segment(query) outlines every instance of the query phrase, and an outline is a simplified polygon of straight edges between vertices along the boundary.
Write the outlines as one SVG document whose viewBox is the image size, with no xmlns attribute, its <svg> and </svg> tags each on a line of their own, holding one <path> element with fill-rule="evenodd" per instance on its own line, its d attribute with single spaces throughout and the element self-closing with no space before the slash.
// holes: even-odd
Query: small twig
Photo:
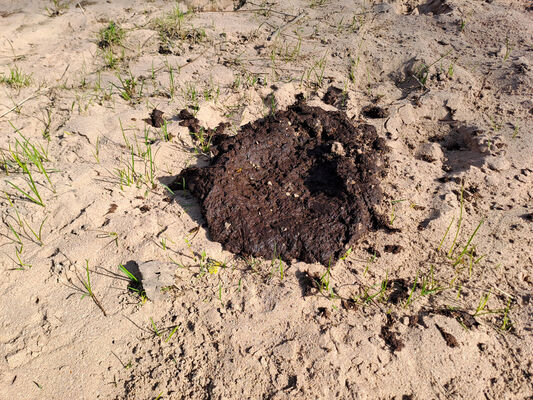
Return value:
<svg viewBox="0 0 533 400">
<path fill-rule="evenodd" d="M 275 10 L 268 8 L 260 8 L 246 9 L 238 8 L 240 9 L 232 10 L 220 10 L 216 11 L 204 10 L 195 11 L 195 13 L 228 13 L 251 12 L 262 12 L 273 13 L 289 17 L 295 17 L 295 16 L 284 12 Z M 259 7 L 259 5 L 254 3 L 248 2 L 248 3 L 257 7 Z"/>
<path fill-rule="evenodd" d="M 306 14 L 305 10 L 304 12 L 303 10 L 299 15 L 295 16 L 289 21 L 285 24 L 280 26 L 273 32 L 268 36 L 267 41 L 270 41 L 272 38 L 274 36 L 290 25 L 294 23 Z"/>
<path fill-rule="evenodd" d="M 81 2 L 77 2 L 77 6 L 81 9 L 83 14 L 85 15 L 85 11 L 81 4 L 79 3 Z"/>
<path fill-rule="evenodd" d="M 68 70 L 70 66 L 70 64 L 68 64 L 63 73 L 59 79 L 58 82 L 60 82 L 63 78 Z"/>
<path fill-rule="evenodd" d="M 213 49 L 216 45 L 216 44 L 211 47 L 206 47 L 199 55 L 194 58 L 193 58 L 181 65 L 178 65 L 176 68 L 179 70 L 193 63 L 204 56 L 208 51 Z M 158 72 L 166 68 L 168 66 L 164 65 L 156 69 L 154 69 L 154 72 Z M 218 44 L 223 43 L 225 42 L 219 42 L 221 43 L 216 43 Z"/>
<path fill-rule="evenodd" d="M 152 34 L 145 40 L 141 46 L 141 48 L 145 48 L 144 47 L 148 42 L 150 40 L 157 34 L 154 33 Z"/>
<path fill-rule="evenodd" d="M 115 356 L 122 366 L 124 368 L 126 368 L 126 366 L 116 354 L 112 351 L 110 352 Z"/>
<path fill-rule="evenodd" d="M 97 299 L 94 294 L 91 294 L 90 296 L 93 300 L 94 302 L 102 312 L 105 317 L 107 317 L 107 315 L 103 307 Z"/>
<path fill-rule="evenodd" d="M 497 287 L 494 288 L 497 290 L 508 297 L 512 299 L 515 299 L 515 297 L 507 292 Z"/>
<path fill-rule="evenodd" d="M 14 110 L 18 108 L 23 104 L 28 101 L 36 97 L 41 93 L 38 92 L 34 94 L 21 101 L 20 103 L 16 104 L 10 109 L 3 113 L 0 117 L 1 118 L 5 116 Z"/>
</svg>

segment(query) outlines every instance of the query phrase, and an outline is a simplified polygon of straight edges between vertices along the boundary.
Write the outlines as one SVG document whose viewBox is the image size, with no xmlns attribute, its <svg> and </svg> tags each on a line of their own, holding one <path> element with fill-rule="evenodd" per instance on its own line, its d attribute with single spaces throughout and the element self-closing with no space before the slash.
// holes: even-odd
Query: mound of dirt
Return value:
<svg viewBox="0 0 533 400">
<path fill-rule="evenodd" d="M 259 256 L 269 259 L 279 257 L 287 262 L 294 259 L 311 263 L 319 262 L 325 265 L 336 260 L 349 244 L 353 243 L 369 230 L 380 226 L 374 207 L 383 200 L 379 182 L 385 171 L 384 155 L 386 147 L 373 126 L 364 124 L 354 125 L 343 112 L 308 106 L 301 100 L 287 109 L 244 126 L 237 135 L 231 137 L 218 133 L 211 139 L 217 146 L 213 150 L 214 156 L 206 168 L 195 167 L 184 169 L 173 185 L 184 185 L 199 200 L 212 239 L 222 244 L 224 248 L 237 254 Z"/>
</svg>

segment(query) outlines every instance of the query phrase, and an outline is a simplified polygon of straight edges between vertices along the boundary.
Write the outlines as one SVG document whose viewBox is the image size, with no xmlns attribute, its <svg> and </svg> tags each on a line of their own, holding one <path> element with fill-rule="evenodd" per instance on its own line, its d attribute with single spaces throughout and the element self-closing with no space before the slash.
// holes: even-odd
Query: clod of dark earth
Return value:
<svg viewBox="0 0 533 400">
<path fill-rule="evenodd" d="M 530 214 L 525 214 L 521 216 L 522 218 L 526 220 L 526 221 L 533 222 L 533 213 L 528 213 Z"/>
<path fill-rule="evenodd" d="M 231 125 L 228 123 L 221 123 L 214 129 L 208 129 L 202 128 L 198 119 L 191 113 L 188 110 L 184 109 L 180 111 L 179 116 L 179 125 L 183 126 L 188 128 L 191 134 L 197 134 L 203 131 L 205 136 L 210 138 L 210 142 L 214 145 L 218 144 L 220 140 L 224 139 L 226 137 L 223 133 L 226 128 Z"/>
<path fill-rule="evenodd" d="M 225 126 L 221 125 L 214 131 L 206 131 L 211 137 L 213 155 L 207 168 L 191 167 L 183 170 L 170 186 L 171 190 L 187 189 L 198 199 L 212 240 L 220 242 L 226 250 L 241 255 L 281 259 L 289 263 L 294 259 L 310 263 L 318 262 L 327 265 L 336 261 L 349 245 L 354 243 L 370 230 L 387 227 L 386 220 L 377 210 L 382 200 L 380 181 L 386 174 L 386 147 L 373 126 L 364 124 L 353 125 L 344 112 L 308 106 L 299 95 L 298 101 L 287 109 L 243 126 L 238 134 L 231 137 L 221 133 Z M 187 112 L 182 110 L 180 125 L 187 126 L 194 132 L 200 129 L 198 121 Z"/>
<path fill-rule="evenodd" d="M 347 108 L 347 104 L 349 99 L 349 96 L 347 92 L 339 88 L 333 87 L 335 86 L 330 86 L 325 94 L 322 99 L 325 104 L 331 105 L 335 107 L 340 110 L 344 110 Z"/>
<path fill-rule="evenodd" d="M 315 294 L 319 291 L 319 287 L 320 275 L 312 275 L 305 271 L 303 272 L 297 272 L 297 275 L 302 292 L 302 296 L 307 296 Z"/>
<path fill-rule="evenodd" d="M 441 327 L 437 324 L 435 326 L 442 336 L 448 346 L 454 348 L 459 346 L 459 344 L 456 338 L 451 334 L 446 331 Z"/>
<path fill-rule="evenodd" d="M 150 115 L 151 125 L 154 127 L 159 128 L 163 126 L 165 122 L 164 118 L 163 117 L 163 112 L 159 110 L 154 108 L 151 114 Z"/>
<path fill-rule="evenodd" d="M 164 112 L 155 108 L 154 108 L 150 114 L 149 118 L 147 118 L 143 119 L 144 122 L 154 127 L 159 128 L 163 126 L 166 122 L 164 118 L 163 117 Z"/>
<path fill-rule="evenodd" d="M 166 55 L 171 54 L 172 54 L 172 52 L 168 45 L 161 44 L 159 47 L 158 52 L 160 54 Z"/>
<path fill-rule="evenodd" d="M 365 106 L 361 109 L 361 111 L 362 115 L 368 118 L 377 119 L 386 118 L 389 116 L 389 112 L 385 109 L 378 106 L 374 106 L 369 105 Z"/>
<path fill-rule="evenodd" d="M 392 289 L 392 293 L 390 295 L 388 299 L 392 304 L 398 304 L 408 298 L 409 286 L 408 282 L 404 279 L 399 279 L 391 280 L 389 283 Z"/>
<path fill-rule="evenodd" d="M 384 250 L 385 252 L 389 253 L 396 254 L 400 253 L 403 248 L 402 246 L 395 244 L 393 245 L 385 245 Z"/>
<path fill-rule="evenodd" d="M 379 335 L 385 342 L 387 346 L 392 353 L 399 351 L 404 348 L 404 344 L 402 340 L 398 338 L 399 333 L 392 330 L 394 323 L 390 315 L 387 315 L 387 323 L 381 327 L 381 331 Z"/>
<path fill-rule="evenodd" d="M 349 298 L 345 299 L 342 299 L 341 302 L 342 307 L 346 310 L 355 310 L 357 309 L 357 305 L 355 301 L 353 299 Z"/>
</svg>

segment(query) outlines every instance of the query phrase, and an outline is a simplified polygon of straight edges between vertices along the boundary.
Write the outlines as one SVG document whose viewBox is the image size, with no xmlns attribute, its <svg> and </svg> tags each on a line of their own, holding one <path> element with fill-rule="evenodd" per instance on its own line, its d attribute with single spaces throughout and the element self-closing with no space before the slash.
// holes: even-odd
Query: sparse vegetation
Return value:
<svg viewBox="0 0 533 400">
<path fill-rule="evenodd" d="M 208 396 L 343 398 L 371 392 L 374 398 L 493 397 L 525 398 L 530 395 L 528 331 L 531 223 L 531 64 L 524 2 L 503 8 L 501 2 L 446 1 L 341 2 L 310 0 L 303 3 L 235 0 L 235 9 L 216 10 L 223 1 L 207 1 L 203 9 L 173 1 L 117 2 L 45 0 L 27 9 L 19 4 L 1 5 L 0 98 L 0 266 L 4 275 L 0 284 L 7 311 L 0 319 L 6 372 L 0 381 L 6 398 L 169 398 Z M 235 157 L 243 136 L 267 151 L 252 150 L 224 165 L 222 187 L 213 190 L 183 169 L 190 168 L 205 174 L 224 158 Z M 346 214 L 350 205 L 374 201 L 351 182 L 355 176 L 378 177 L 381 200 L 370 213 Z M 337 180 L 355 162 L 373 153 L 349 142 L 369 131 L 369 147 L 383 153 L 382 170 L 361 168 Z M 303 114 L 316 105 L 333 113 L 316 120 Z M 236 200 L 225 197 L 207 212 L 211 200 L 233 186 Z M 288 120 L 282 129 L 264 129 L 265 121 Z M 391 379 L 399 364 L 412 382 Z M 289 133 L 294 149 L 277 139 L 278 132 Z M 343 223 L 348 230 L 338 235 L 323 230 Z M 257 194 L 266 200 L 258 211 L 250 199 Z M 344 141 L 343 125 L 355 124 L 355 131 Z M 328 125 L 332 114 L 346 116 L 345 122 Z M 314 146 L 299 148 L 308 130 Z M 340 385 L 328 385 L 328 377 L 339 375 Z M 251 247 L 231 247 L 236 237 Z M 260 243 L 271 231 L 283 236 Z M 250 230 L 265 221 L 266 228 L 258 233 Z M 331 237 L 336 250 L 322 249 Z M 299 215 L 311 215 L 309 222 L 300 223 Z M 346 206 L 328 213 L 346 198 Z M 304 239 L 309 242 L 287 257 Z M 301 162 L 289 158 L 301 153 Z"/>
<path fill-rule="evenodd" d="M 86 260 L 86 280 L 82 278 L 80 278 L 80 280 L 84 287 L 86 291 L 83 295 L 82 298 L 86 297 L 87 296 L 91 298 L 96 305 L 102 312 L 105 316 L 107 316 L 106 312 L 94 293 L 91 282 L 89 266 L 89 260 Z"/>
<path fill-rule="evenodd" d="M 414 67 L 413 75 L 418 82 L 419 82 L 422 87 L 426 87 L 430 77 L 431 69 L 441 61 L 447 57 L 453 50 L 449 50 L 439 58 L 430 64 L 427 64 L 423 62 Z M 451 75 L 449 67 L 447 72 L 450 77 L 453 76 L 453 68 L 452 66 Z M 442 67 L 439 68 L 442 70 Z"/>
<path fill-rule="evenodd" d="M 114 45 L 120 45 L 125 35 L 125 31 L 115 22 L 111 21 L 107 26 L 101 29 L 98 34 L 98 45 L 101 49 L 105 49 L 110 47 Z"/>
<path fill-rule="evenodd" d="M 191 13 L 181 11 L 180 7 L 177 4 L 174 9 L 169 13 L 159 18 L 156 18 L 153 22 L 153 28 L 158 32 L 161 42 L 166 45 L 171 45 L 172 41 L 177 40 L 186 40 L 193 43 L 198 43 L 204 41 L 207 36 L 205 30 L 203 29 L 192 27 L 186 27 L 186 22 L 191 18 Z"/>
<path fill-rule="evenodd" d="M 8 75 L 4 74 L 0 75 L 0 82 L 9 86 L 13 88 L 21 88 L 26 87 L 30 85 L 32 80 L 32 76 L 23 72 L 19 67 L 15 65 L 14 67 L 10 68 Z"/>
<path fill-rule="evenodd" d="M 120 85 L 114 85 L 116 89 L 118 89 L 120 97 L 127 101 L 133 102 L 137 100 L 142 96 L 142 92 L 144 87 L 144 80 L 138 80 L 130 71 L 128 76 L 122 77 L 119 73 L 117 75 Z"/>
</svg>

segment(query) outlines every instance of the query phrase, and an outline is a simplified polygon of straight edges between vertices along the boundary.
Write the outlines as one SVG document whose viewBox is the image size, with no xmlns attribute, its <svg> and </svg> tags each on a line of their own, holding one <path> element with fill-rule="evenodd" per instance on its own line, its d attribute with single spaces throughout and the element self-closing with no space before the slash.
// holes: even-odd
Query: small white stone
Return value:
<svg viewBox="0 0 533 400">
<path fill-rule="evenodd" d="M 334 345 L 331 339 L 328 334 L 322 334 L 318 342 L 319 347 L 326 350 L 329 352 L 330 352 L 334 349 Z"/>
<path fill-rule="evenodd" d="M 204 314 L 204 320 L 208 326 L 208 327 L 212 329 L 217 327 L 219 326 L 221 322 L 221 318 L 220 314 L 216 309 L 212 308 Z"/>
<path fill-rule="evenodd" d="M 152 302 L 156 302 L 162 300 L 162 295 L 161 288 L 174 284 L 174 275 L 177 268 L 175 264 L 156 261 L 146 261 L 148 262 L 138 263 L 138 269 L 142 276 L 142 284 L 147 296 Z"/>
<path fill-rule="evenodd" d="M 488 186 L 495 187 L 501 185 L 502 181 L 499 175 L 495 174 L 489 174 L 485 176 L 485 182 L 486 182 Z"/>
<path fill-rule="evenodd" d="M 295 357 L 298 345 L 296 341 L 288 341 L 284 343 L 280 345 L 279 345 L 272 350 L 273 355 L 278 358 L 291 360 Z"/>
</svg>

